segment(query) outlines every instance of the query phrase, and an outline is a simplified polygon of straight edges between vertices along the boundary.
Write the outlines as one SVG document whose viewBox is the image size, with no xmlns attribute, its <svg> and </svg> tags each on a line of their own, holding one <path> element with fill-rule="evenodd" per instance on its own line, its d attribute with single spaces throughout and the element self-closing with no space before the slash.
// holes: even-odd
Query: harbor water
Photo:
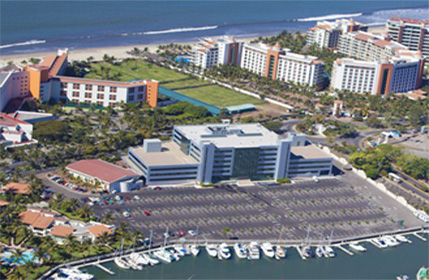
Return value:
<svg viewBox="0 0 429 280">
<path fill-rule="evenodd" d="M 300 257 L 295 248 L 289 248 L 286 259 L 279 261 L 263 257 L 258 261 L 239 260 L 234 254 L 232 259 L 219 261 L 218 259 L 209 257 L 203 247 L 198 257 L 186 256 L 179 261 L 168 264 L 162 264 L 152 267 L 145 267 L 143 271 L 125 270 L 120 269 L 112 262 L 101 264 L 114 271 L 116 275 L 110 275 L 96 267 L 88 267 L 83 269 L 94 275 L 96 279 L 393 279 L 400 275 L 407 275 L 413 280 L 420 266 L 429 266 L 429 243 L 412 236 L 407 237 L 414 242 L 410 244 L 406 243 L 393 248 L 379 249 L 367 242 L 362 243 L 368 250 L 364 253 L 355 253 L 352 257 L 335 247 L 337 257 L 331 259 L 321 258 L 313 258 L 304 262 Z"/>
</svg>

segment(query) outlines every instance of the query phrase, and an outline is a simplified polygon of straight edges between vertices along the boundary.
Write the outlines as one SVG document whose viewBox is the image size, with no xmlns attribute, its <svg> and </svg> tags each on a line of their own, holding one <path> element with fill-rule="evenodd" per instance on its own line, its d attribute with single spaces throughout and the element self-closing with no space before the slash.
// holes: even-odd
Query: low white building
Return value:
<svg viewBox="0 0 429 280">
<path fill-rule="evenodd" d="M 0 113 L 0 144 L 5 145 L 5 149 L 27 145 L 37 144 L 36 140 L 32 138 L 33 126 L 32 124 L 20 120 L 3 113 Z"/>
</svg>

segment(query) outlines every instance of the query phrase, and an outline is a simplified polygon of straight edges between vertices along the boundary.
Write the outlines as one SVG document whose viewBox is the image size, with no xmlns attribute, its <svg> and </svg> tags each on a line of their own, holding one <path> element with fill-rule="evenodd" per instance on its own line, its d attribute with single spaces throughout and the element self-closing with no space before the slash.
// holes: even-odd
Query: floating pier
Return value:
<svg viewBox="0 0 429 280">
<path fill-rule="evenodd" d="M 412 234 L 416 235 L 415 236 L 423 241 L 427 241 L 427 239 L 421 236 L 417 233 L 416 232 Z"/>
<path fill-rule="evenodd" d="M 114 274 L 116 273 L 111 270 L 98 263 L 93 265 L 99 268 L 107 273 L 111 275 L 116 275 Z"/>
<path fill-rule="evenodd" d="M 340 249 L 349 255 L 352 256 L 354 255 L 354 253 L 341 246 L 342 245 L 337 245 L 336 247 Z"/>
</svg>

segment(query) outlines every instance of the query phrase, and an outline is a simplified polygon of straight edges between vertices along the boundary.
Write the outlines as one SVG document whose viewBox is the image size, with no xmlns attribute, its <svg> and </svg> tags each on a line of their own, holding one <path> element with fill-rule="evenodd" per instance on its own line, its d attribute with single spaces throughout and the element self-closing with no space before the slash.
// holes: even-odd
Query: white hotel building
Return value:
<svg viewBox="0 0 429 280">
<path fill-rule="evenodd" d="M 306 145 L 305 135 L 290 135 L 286 138 L 281 138 L 273 132 L 268 130 L 260 124 L 231 124 L 227 123 L 214 124 L 179 126 L 174 126 L 173 141 L 162 143 L 159 139 L 145 140 L 143 146 L 131 148 L 125 161 L 135 171 L 142 174 L 148 185 L 157 184 L 177 184 L 183 182 L 194 182 L 207 183 L 233 179 L 250 179 L 254 180 L 267 179 L 275 179 L 289 177 L 304 177 L 324 175 L 330 175 L 332 168 L 332 158 L 313 145 Z"/>
<path fill-rule="evenodd" d="M 192 53 L 191 60 L 195 65 L 200 67 L 204 69 L 210 68 L 215 65 L 228 64 L 239 65 L 240 63 L 241 53 L 243 42 L 237 41 L 233 38 L 229 37 L 224 37 L 216 40 L 209 38 L 205 38 L 200 41 L 197 45 L 192 48 Z"/>
<path fill-rule="evenodd" d="M 316 57 L 292 53 L 289 49 L 281 49 L 279 45 L 271 46 L 260 43 L 244 44 L 241 62 L 241 67 L 259 75 L 288 82 L 303 84 L 320 88 L 323 86 L 323 75 L 325 64 Z"/>
<path fill-rule="evenodd" d="M 429 20 L 423 20 L 403 18 L 395 17 L 391 17 L 386 23 L 386 27 L 388 31 L 388 36 L 393 40 L 405 46 L 411 50 L 416 51 L 421 51 L 424 56 L 429 56 Z"/>
<path fill-rule="evenodd" d="M 332 89 L 345 90 L 358 93 L 383 94 L 382 95 L 392 92 L 395 93 L 404 93 L 415 89 L 421 87 L 421 79 L 424 63 L 420 57 L 404 56 L 396 56 L 392 58 L 374 61 L 365 61 L 345 58 L 336 60 L 333 66 L 331 85 Z"/>
</svg>

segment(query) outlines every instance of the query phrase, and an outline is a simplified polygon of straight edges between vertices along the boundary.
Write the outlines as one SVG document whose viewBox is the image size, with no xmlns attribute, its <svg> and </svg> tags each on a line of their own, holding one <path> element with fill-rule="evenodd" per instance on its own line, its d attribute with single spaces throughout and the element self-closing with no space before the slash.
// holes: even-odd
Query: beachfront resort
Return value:
<svg viewBox="0 0 429 280">
<path fill-rule="evenodd" d="M 423 148 L 410 153 L 399 147 L 403 141 L 413 141 L 415 147 L 427 141 L 427 120 L 423 117 L 427 100 L 427 21 L 392 17 L 386 23 L 385 33 L 374 34 L 370 26 L 352 19 L 320 20 L 304 34 L 282 33 L 276 36 L 246 40 L 235 37 L 206 37 L 190 45 L 160 45 L 157 52 L 135 49 L 129 52 L 129 57 L 115 58 L 106 54 L 102 61 L 75 61 L 70 59 L 74 50 L 59 49 L 56 54 L 3 68 L 0 73 L 0 216 L 1 278 L 94 279 L 94 274 L 81 271 L 92 266 L 106 277 L 125 277 L 129 271 L 155 270 L 187 258 L 292 262 L 295 258 L 310 263 L 326 259 L 358 257 L 414 246 L 427 246 L 428 201 L 427 172 L 419 170 L 428 162 Z M 416 268 L 417 276 L 424 280 L 428 271 Z"/>
</svg>

